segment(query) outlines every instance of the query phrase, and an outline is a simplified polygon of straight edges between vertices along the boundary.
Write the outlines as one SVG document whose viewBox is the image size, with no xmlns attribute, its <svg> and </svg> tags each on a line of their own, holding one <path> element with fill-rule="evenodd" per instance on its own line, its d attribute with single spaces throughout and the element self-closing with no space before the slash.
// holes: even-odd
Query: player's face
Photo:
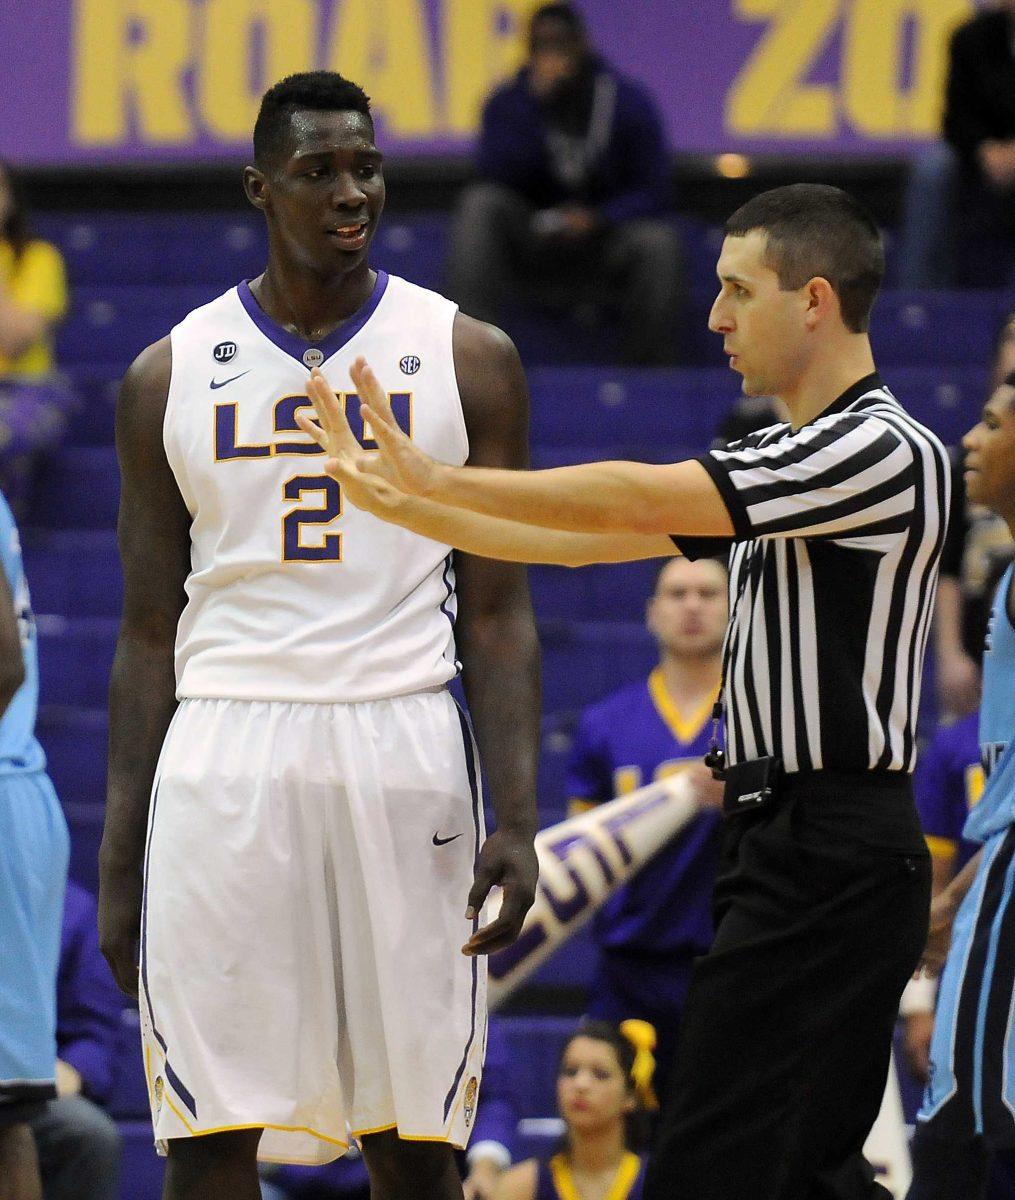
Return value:
<svg viewBox="0 0 1015 1200">
<path fill-rule="evenodd" d="M 996 389 L 984 407 L 980 421 L 962 438 L 965 451 L 964 477 L 967 494 L 973 502 L 985 505 L 1006 517 L 1015 515 L 1015 388 L 1004 384 Z"/>
<path fill-rule="evenodd" d="M 743 237 L 726 237 L 716 268 L 721 286 L 709 316 L 709 329 L 722 335 L 724 352 L 730 355 L 730 367 L 743 376 L 742 388 L 745 394 L 780 396 L 793 390 L 807 362 L 808 332 L 805 317 L 808 306 L 806 286 L 796 291 L 785 291 L 780 288 L 778 275 L 765 261 L 767 234 L 754 230 Z"/>
<path fill-rule="evenodd" d="M 631 1094 L 629 1084 L 614 1048 L 608 1043 L 595 1038 L 579 1036 L 572 1039 L 565 1051 L 558 1074 L 557 1094 L 560 1113 L 571 1131 L 588 1133 L 597 1132 L 623 1121 L 624 1115 L 634 1107 L 635 1102 Z"/>
<path fill-rule="evenodd" d="M 676 657 L 710 657 L 718 653 L 721 648 L 728 621 L 727 575 L 718 563 L 705 560 L 694 562 L 681 558 L 675 558 L 663 568 L 658 578 L 656 590 L 648 604 L 647 624 L 663 651 Z"/>
<path fill-rule="evenodd" d="M 371 123 L 367 116 L 352 110 L 333 111 L 300 111 L 293 114 L 283 158 L 263 180 L 260 195 L 272 235 L 273 250 L 314 274 L 326 277 L 345 274 L 364 262 L 384 204 L 385 192 L 380 153 L 374 144 Z"/>
</svg>

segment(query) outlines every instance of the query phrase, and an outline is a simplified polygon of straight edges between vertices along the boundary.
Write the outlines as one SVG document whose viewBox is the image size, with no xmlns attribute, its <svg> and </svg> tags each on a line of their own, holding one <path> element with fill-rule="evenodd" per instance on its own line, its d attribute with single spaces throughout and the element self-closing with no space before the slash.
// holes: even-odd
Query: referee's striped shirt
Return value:
<svg viewBox="0 0 1015 1200">
<path fill-rule="evenodd" d="M 912 771 L 915 760 L 915 731 L 924 653 L 930 625 L 950 493 L 948 455 L 937 438 L 907 414 L 875 373 L 852 386 L 816 419 L 794 431 L 788 423 L 769 427 L 700 459 L 721 492 L 736 531 L 729 548 L 731 617 L 724 650 L 727 755 L 730 764 L 775 754 L 790 773 L 815 769 Z M 717 553 L 717 540 L 674 537 L 688 558 Z"/>
</svg>

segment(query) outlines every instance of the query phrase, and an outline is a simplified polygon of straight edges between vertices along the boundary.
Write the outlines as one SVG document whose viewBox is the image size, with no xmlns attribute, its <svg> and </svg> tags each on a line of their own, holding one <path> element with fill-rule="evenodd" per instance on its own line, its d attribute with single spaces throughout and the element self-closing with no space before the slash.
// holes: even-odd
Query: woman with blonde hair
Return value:
<svg viewBox="0 0 1015 1200">
<path fill-rule="evenodd" d="M 557 1074 L 557 1102 L 567 1130 L 559 1150 L 546 1161 L 531 1158 L 512 1167 L 499 1180 L 494 1200 L 641 1200 L 645 1163 L 639 1152 L 645 1145 L 647 1114 L 657 1106 L 651 1083 L 654 1066 L 655 1031 L 647 1022 L 630 1020 L 618 1026 L 599 1021 L 582 1022 L 565 1045 Z"/>
</svg>

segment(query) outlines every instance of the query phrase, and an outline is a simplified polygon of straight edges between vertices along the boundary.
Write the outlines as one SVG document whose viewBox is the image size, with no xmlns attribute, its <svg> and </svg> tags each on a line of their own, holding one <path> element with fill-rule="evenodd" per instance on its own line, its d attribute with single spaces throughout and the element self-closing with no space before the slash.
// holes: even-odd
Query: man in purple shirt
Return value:
<svg viewBox="0 0 1015 1200">
<path fill-rule="evenodd" d="M 670 164 L 660 115 L 654 101 L 640 85 L 615 71 L 590 49 L 581 15 L 567 2 L 539 6 L 531 19 L 529 60 L 515 78 L 493 93 L 484 109 L 477 158 L 478 182 L 465 191 L 454 224 L 449 259 L 450 291 L 462 308 L 480 319 L 502 323 L 504 294 L 517 293 L 569 307 L 590 297 L 611 302 L 621 316 L 625 359 L 644 366 L 675 362 L 683 284 L 680 245 L 673 227 L 659 218 L 669 204 Z"/>
<path fill-rule="evenodd" d="M 57 1097 L 30 1124 L 36 1142 L 45 1200 L 118 1200 L 121 1144 L 117 1126 L 101 1107 L 112 1089 L 114 1056 L 123 1003 L 98 944 L 96 902 L 90 893 L 69 879 L 66 892 L 57 991 Z"/>
</svg>

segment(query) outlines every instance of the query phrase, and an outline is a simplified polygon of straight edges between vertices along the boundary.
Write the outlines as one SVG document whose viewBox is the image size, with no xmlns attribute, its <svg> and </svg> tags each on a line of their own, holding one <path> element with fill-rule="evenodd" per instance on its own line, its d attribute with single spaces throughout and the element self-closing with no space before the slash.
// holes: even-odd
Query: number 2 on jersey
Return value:
<svg viewBox="0 0 1015 1200">
<path fill-rule="evenodd" d="M 323 501 L 320 507 L 301 506 L 286 513 L 282 519 L 282 562 L 340 562 L 342 558 L 342 534 L 325 532 L 317 544 L 304 544 L 304 526 L 329 524 L 342 514 L 342 498 L 340 485 L 329 476 L 313 476 L 301 475 L 288 480 L 283 486 L 283 500 L 301 502 L 305 493 L 320 493 Z"/>
</svg>

